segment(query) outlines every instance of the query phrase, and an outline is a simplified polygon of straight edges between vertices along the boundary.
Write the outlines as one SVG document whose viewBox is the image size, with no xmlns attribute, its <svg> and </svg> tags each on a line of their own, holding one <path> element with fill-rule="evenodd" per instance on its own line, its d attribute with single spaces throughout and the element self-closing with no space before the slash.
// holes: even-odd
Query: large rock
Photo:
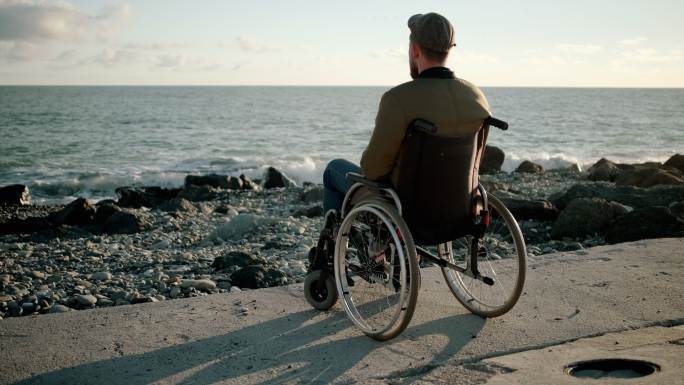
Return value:
<svg viewBox="0 0 684 385">
<path fill-rule="evenodd" d="M 317 185 L 306 189 L 301 193 L 300 198 L 303 202 L 308 203 L 312 203 L 321 202 L 323 198 L 323 186 Z"/>
<path fill-rule="evenodd" d="M 268 167 L 264 174 L 263 183 L 263 187 L 267 189 L 273 188 L 292 187 L 296 186 L 296 183 L 289 178 L 283 173 L 276 169 L 272 167 Z"/>
<path fill-rule="evenodd" d="M 254 182 L 248 177 L 243 174 L 242 173 L 239 177 L 241 184 L 243 190 L 256 190 L 258 185 Z"/>
<path fill-rule="evenodd" d="M 486 145 L 479 169 L 479 173 L 486 174 L 494 174 L 500 171 L 504 161 L 505 157 L 505 153 L 499 148 L 494 146 Z"/>
<path fill-rule="evenodd" d="M 197 209 L 191 202 L 184 198 L 180 197 L 176 197 L 159 205 L 158 208 L 162 210 L 162 211 L 180 213 L 192 213 L 197 211 Z"/>
<path fill-rule="evenodd" d="M 108 234 L 130 234 L 148 230 L 153 226 L 149 218 L 143 214 L 130 210 L 122 210 L 114 213 L 106 220 L 102 228 L 102 232 Z"/>
<path fill-rule="evenodd" d="M 550 221 L 555 219 L 558 215 L 558 210 L 551 202 L 543 200 L 530 200 L 521 198 L 507 197 L 501 197 L 500 199 L 505 205 L 517 220 L 531 220 Z"/>
<path fill-rule="evenodd" d="M 675 154 L 667 160 L 664 164 L 664 166 L 675 168 L 682 172 L 684 172 L 684 155 L 676 154 Z"/>
<path fill-rule="evenodd" d="M 587 169 L 588 175 L 588 179 L 595 181 L 613 181 L 622 173 L 622 169 L 616 164 L 612 162 L 605 158 L 602 158 L 590 167 Z"/>
<path fill-rule="evenodd" d="M 230 185 L 229 182 L 230 178 L 228 175 L 210 174 L 205 175 L 190 175 L 186 176 L 185 181 L 185 186 L 195 185 L 196 186 L 203 186 L 207 185 L 215 188 L 219 188 L 228 189 Z"/>
<path fill-rule="evenodd" d="M 684 201 L 680 201 L 682 202 L 674 202 L 669 205 L 669 209 L 672 215 L 681 219 L 682 220 L 684 220 Z"/>
<path fill-rule="evenodd" d="M 595 197 L 617 202 L 634 208 L 638 208 L 652 206 L 667 206 L 673 202 L 678 202 L 684 200 L 684 186 L 655 186 L 647 189 L 630 186 L 616 186 L 610 183 L 601 182 L 585 183 L 574 185 L 564 193 L 551 195 L 550 201 L 561 210 L 566 207 L 569 202 L 577 198 L 591 198 Z"/>
<path fill-rule="evenodd" d="M 265 265 L 267 261 L 263 258 L 246 252 L 240 251 L 232 251 L 220 256 L 215 258 L 211 266 L 216 270 L 222 270 L 234 266 L 243 267 L 251 265 Z"/>
<path fill-rule="evenodd" d="M 552 238 L 557 239 L 561 239 L 565 237 L 575 238 L 588 236 L 596 233 L 603 234 L 613 219 L 629 211 L 626 207 L 614 202 L 610 202 L 604 199 L 598 198 L 578 198 L 571 201 L 559 215 L 553 226 L 551 234 Z"/>
<path fill-rule="evenodd" d="M 157 186 L 149 186 L 147 187 L 121 187 L 116 189 L 115 191 L 119 198 L 117 202 L 120 207 L 135 208 L 146 207 L 151 208 L 160 204 L 177 196 L 182 189 L 170 189 Z"/>
<path fill-rule="evenodd" d="M 677 237 L 684 236 L 684 223 L 680 222 L 670 211 L 667 207 L 659 206 L 644 207 L 618 217 L 611 225 L 606 234 L 606 241 L 609 243 L 616 243 L 633 241 L 644 239 L 676 236 Z"/>
<path fill-rule="evenodd" d="M 16 217 L 0 224 L 0 235 L 13 234 L 30 234 L 50 229 L 53 225 L 46 218 L 38 217 L 31 217 L 24 219 Z"/>
<path fill-rule="evenodd" d="M 206 185 L 202 186 L 189 185 L 182 189 L 178 195 L 179 198 L 182 198 L 192 202 L 196 202 L 212 200 L 216 198 L 217 194 L 217 190 L 211 187 Z"/>
<path fill-rule="evenodd" d="M 78 198 L 70 203 L 61 210 L 48 215 L 48 220 L 53 223 L 71 225 L 85 225 L 93 223 L 95 218 L 96 210 L 85 198 Z"/>
<path fill-rule="evenodd" d="M 519 173 L 543 174 L 544 170 L 542 166 L 527 160 L 525 160 L 516 168 L 514 172 Z"/>
<path fill-rule="evenodd" d="M 250 265 L 240 269 L 231 274 L 230 280 L 232 285 L 241 288 L 247 288 L 254 289 L 278 286 L 284 285 L 288 283 L 287 276 L 285 273 L 279 270 L 265 267 L 261 265 Z"/>
<path fill-rule="evenodd" d="M 94 220 L 96 224 L 102 225 L 115 213 L 122 210 L 118 205 L 111 203 L 99 204 L 98 202 L 97 209 Z"/>
<path fill-rule="evenodd" d="M 14 185 L 11 185 L 0 188 L 0 204 L 15 205 L 28 205 L 30 202 L 30 198 L 28 186 L 17 184 Z"/>
<path fill-rule="evenodd" d="M 684 184 L 684 175 L 678 170 L 674 168 L 670 169 L 646 168 L 642 168 L 629 171 L 625 171 L 614 179 L 617 186 L 633 186 L 646 188 L 658 185 L 680 185 Z"/>
<path fill-rule="evenodd" d="M 323 208 L 321 205 L 317 204 L 311 206 L 299 209 L 295 211 L 292 215 L 295 217 L 300 217 L 304 216 L 310 218 L 312 218 L 319 217 L 324 215 Z"/>
</svg>

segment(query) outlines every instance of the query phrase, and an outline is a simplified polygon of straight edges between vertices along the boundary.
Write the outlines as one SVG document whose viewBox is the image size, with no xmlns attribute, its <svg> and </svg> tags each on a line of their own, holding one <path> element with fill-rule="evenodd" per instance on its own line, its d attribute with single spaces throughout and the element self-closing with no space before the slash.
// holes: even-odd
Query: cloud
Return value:
<svg viewBox="0 0 684 385">
<path fill-rule="evenodd" d="M 6 62 L 12 63 L 21 62 L 25 62 L 33 58 L 38 50 L 38 48 L 35 44 L 28 42 L 0 42 L 0 60 Z"/>
<path fill-rule="evenodd" d="M 186 60 L 184 55 L 179 54 L 177 55 L 157 55 L 155 66 L 162 68 L 172 68 L 181 67 L 185 65 Z"/>
<path fill-rule="evenodd" d="M 272 46 L 256 40 L 252 38 L 243 36 L 240 36 L 235 39 L 240 49 L 246 52 L 261 53 L 273 52 L 277 52 L 280 50 L 277 48 Z"/>
<path fill-rule="evenodd" d="M 632 38 L 624 39 L 618 42 L 618 44 L 623 45 L 629 46 L 638 45 L 649 40 L 645 37 L 636 37 Z"/>
<path fill-rule="evenodd" d="M 76 59 L 77 53 L 78 52 L 74 49 L 71 49 L 63 51 L 53 59 L 53 61 L 58 62 L 72 62 Z"/>
<path fill-rule="evenodd" d="M 390 48 L 382 50 L 376 50 L 370 53 L 373 58 L 391 60 L 403 60 L 405 63 L 408 58 L 408 54 L 407 49 L 395 47 L 396 48 Z"/>
<path fill-rule="evenodd" d="M 559 44 L 554 47 L 558 51 L 569 54 L 575 54 L 584 55 L 596 53 L 602 50 L 601 46 L 586 44 Z"/>
<path fill-rule="evenodd" d="M 134 52 L 126 50 L 113 50 L 105 48 L 98 54 L 93 57 L 92 61 L 106 67 L 110 68 L 116 66 L 126 65 L 130 65 L 136 62 L 138 58 L 138 54 Z"/>
<path fill-rule="evenodd" d="M 130 16 L 130 8 L 127 4 L 106 7 L 97 15 L 87 15 L 68 3 L 52 3 L 33 1 L 0 1 L 0 41 L 31 41 L 68 40 L 91 37 L 106 38 Z"/>
</svg>

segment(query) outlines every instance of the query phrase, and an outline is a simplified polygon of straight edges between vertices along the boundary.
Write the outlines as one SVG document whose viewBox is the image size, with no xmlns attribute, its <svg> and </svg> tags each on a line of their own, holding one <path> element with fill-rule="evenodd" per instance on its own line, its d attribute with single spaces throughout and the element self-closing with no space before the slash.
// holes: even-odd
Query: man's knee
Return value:
<svg viewBox="0 0 684 385">
<path fill-rule="evenodd" d="M 337 170 L 340 170 L 348 161 L 344 159 L 333 159 L 327 164 L 323 174 L 323 178 L 324 184 L 328 184 L 329 186 L 331 175 L 331 173 Z"/>
</svg>

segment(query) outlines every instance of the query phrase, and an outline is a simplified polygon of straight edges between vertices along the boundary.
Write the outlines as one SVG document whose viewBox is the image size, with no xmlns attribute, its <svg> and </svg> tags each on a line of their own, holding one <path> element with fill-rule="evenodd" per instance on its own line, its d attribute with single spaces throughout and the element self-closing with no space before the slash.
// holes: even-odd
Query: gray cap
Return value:
<svg viewBox="0 0 684 385">
<path fill-rule="evenodd" d="M 455 46 L 454 30 L 452 24 L 444 17 L 436 13 L 428 13 L 426 14 L 417 14 L 410 17 L 407 24 L 411 31 L 410 39 L 421 46 L 437 52 L 448 52 L 451 47 Z"/>
</svg>

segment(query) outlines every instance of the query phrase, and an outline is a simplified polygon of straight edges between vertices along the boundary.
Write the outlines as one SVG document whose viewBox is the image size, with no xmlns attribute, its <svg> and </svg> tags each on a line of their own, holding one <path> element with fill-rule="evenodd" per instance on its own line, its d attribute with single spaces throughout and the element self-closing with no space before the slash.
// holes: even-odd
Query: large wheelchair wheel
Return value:
<svg viewBox="0 0 684 385">
<path fill-rule="evenodd" d="M 474 246 L 475 238 L 468 236 L 440 245 L 438 249 L 441 257 L 466 269 L 476 256 L 477 269 L 481 275 L 493 279 L 493 284 L 489 284 L 448 267 L 443 267 L 442 272 L 451 291 L 461 304 L 473 313 L 485 317 L 495 317 L 505 314 L 517 303 L 522 291 L 526 274 L 526 251 L 523 236 L 515 219 L 502 202 L 494 196 L 488 195 L 488 208 L 490 215 L 490 223 L 482 239 Z"/>
<path fill-rule="evenodd" d="M 368 200 L 359 203 L 349 212 L 341 223 L 337 237 L 334 260 L 334 271 L 337 288 L 348 317 L 365 334 L 372 338 L 382 341 L 395 337 L 405 329 L 410 321 L 415 309 L 420 281 L 420 276 L 417 255 L 414 243 L 406 224 L 393 206 L 378 200 Z"/>
</svg>

